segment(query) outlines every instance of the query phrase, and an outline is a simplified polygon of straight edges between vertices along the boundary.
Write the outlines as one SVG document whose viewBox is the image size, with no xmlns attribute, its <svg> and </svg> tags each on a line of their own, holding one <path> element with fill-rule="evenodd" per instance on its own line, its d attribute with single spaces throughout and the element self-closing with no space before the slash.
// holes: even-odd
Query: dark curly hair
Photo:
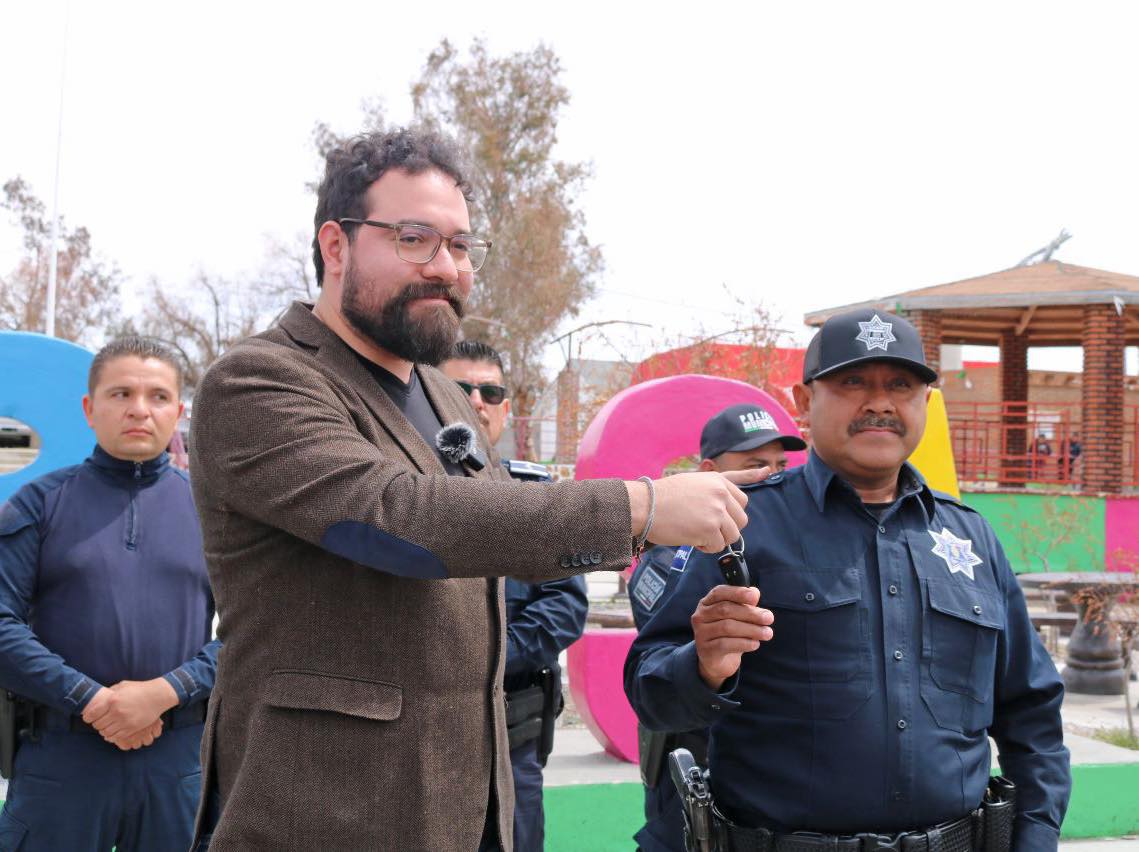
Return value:
<svg viewBox="0 0 1139 852">
<path fill-rule="evenodd" d="M 317 235 L 323 223 L 344 218 L 365 218 L 367 213 L 363 199 L 370 186 L 389 170 L 400 169 L 412 174 L 418 174 L 434 168 L 453 178 L 466 199 L 471 200 L 470 187 L 462 172 L 460 152 L 454 142 L 441 135 L 412 128 L 358 135 L 328 152 L 325 173 L 318 189 L 318 198 L 314 221 L 313 257 L 318 286 L 323 284 L 324 265 Z M 345 229 L 350 242 L 354 239 L 355 229 L 351 227 Z"/>
</svg>

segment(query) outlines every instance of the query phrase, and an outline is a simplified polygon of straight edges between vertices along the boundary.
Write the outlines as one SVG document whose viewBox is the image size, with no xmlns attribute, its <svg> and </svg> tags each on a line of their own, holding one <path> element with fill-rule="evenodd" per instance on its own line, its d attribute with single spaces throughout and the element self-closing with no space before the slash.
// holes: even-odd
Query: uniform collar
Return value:
<svg viewBox="0 0 1139 852">
<path fill-rule="evenodd" d="M 804 478 L 808 489 L 820 513 L 824 511 L 828 489 L 835 483 L 855 494 L 853 488 L 847 483 L 812 450 L 805 466 Z M 903 465 L 899 475 L 900 487 L 899 500 L 916 494 L 929 522 L 932 520 L 934 512 L 934 498 L 932 492 L 919 471 L 907 461 Z"/>
<path fill-rule="evenodd" d="M 159 477 L 169 466 L 169 455 L 164 451 L 154 458 L 143 462 L 136 462 L 119 459 L 110 455 L 101 446 L 97 445 L 87 461 L 101 471 L 115 478 L 120 478 L 126 480 L 134 480 L 151 481 Z"/>
</svg>

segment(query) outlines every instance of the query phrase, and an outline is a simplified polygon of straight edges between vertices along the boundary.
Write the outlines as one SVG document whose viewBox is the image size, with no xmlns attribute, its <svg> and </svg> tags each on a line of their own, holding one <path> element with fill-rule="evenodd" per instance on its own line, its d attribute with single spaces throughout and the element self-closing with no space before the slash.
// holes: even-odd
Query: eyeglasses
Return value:
<svg viewBox="0 0 1139 852">
<path fill-rule="evenodd" d="M 429 226 L 408 223 L 396 224 L 367 219 L 343 218 L 337 220 L 339 224 L 365 225 L 396 231 L 396 251 L 399 258 L 409 263 L 425 264 L 434 259 L 442 243 L 446 241 L 450 253 L 459 271 L 477 272 L 485 262 L 491 246 L 491 242 L 479 236 L 462 233 L 447 237 Z"/>
<path fill-rule="evenodd" d="M 489 405 L 497 405 L 502 403 L 507 397 L 507 391 L 506 387 L 500 385 L 487 383 L 481 384 L 473 384 L 462 381 L 456 381 L 457 385 L 469 396 L 474 390 L 478 390 L 483 402 Z"/>
</svg>

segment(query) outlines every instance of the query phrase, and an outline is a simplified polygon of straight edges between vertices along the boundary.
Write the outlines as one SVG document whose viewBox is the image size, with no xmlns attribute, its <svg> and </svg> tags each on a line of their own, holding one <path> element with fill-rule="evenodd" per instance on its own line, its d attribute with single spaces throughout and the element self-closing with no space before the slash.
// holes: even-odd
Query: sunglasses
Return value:
<svg viewBox="0 0 1139 852">
<path fill-rule="evenodd" d="M 488 383 L 480 384 L 473 384 L 462 381 L 456 381 L 457 385 L 469 396 L 474 390 L 478 391 L 484 403 L 490 405 L 498 405 L 505 401 L 507 397 L 507 391 L 506 387 L 500 385 Z"/>
</svg>

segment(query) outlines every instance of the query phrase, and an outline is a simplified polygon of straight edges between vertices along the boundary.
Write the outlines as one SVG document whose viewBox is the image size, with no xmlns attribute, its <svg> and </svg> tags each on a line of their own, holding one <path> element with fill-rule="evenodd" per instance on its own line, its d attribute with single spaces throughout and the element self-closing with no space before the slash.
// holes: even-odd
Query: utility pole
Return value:
<svg viewBox="0 0 1139 852">
<path fill-rule="evenodd" d="M 49 273 L 45 305 L 45 334 L 49 337 L 55 337 L 55 326 L 57 279 L 59 223 L 59 195 L 61 155 L 67 56 L 67 48 L 70 14 L 70 0 L 65 4 L 65 16 L 62 46 L 59 103 L 57 126 L 57 139 L 50 248 Z"/>
</svg>

